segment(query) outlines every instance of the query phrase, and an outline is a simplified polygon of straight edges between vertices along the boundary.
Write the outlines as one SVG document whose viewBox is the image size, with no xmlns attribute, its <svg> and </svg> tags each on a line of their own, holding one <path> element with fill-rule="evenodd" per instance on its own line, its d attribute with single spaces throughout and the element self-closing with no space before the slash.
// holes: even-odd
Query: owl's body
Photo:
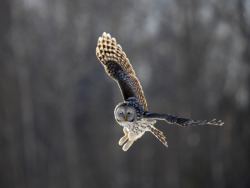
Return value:
<svg viewBox="0 0 250 188">
<path fill-rule="evenodd" d="M 144 115 L 145 111 L 142 106 L 138 99 L 134 97 L 131 97 L 127 99 L 128 100 L 117 105 L 114 111 L 114 115 L 116 119 L 117 122 L 123 127 L 125 127 L 123 129 L 125 136 L 120 139 L 119 144 L 122 145 L 129 138 L 130 142 L 129 141 L 123 146 L 123 150 L 125 151 L 131 146 L 133 142 L 139 138 L 147 131 L 151 131 L 151 130 L 153 126 L 156 122 L 156 120 L 155 120 L 144 118 Z M 126 117 L 125 120 L 124 122 L 124 117 Z"/>
<path fill-rule="evenodd" d="M 121 145 L 128 139 L 133 142 L 130 142 L 131 144 L 125 144 L 123 150 L 125 151 L 133 144 L 132 143 L 138 139 L 143 136 L 146 131 L 150 131 L 151 126 L 153 126 L 154 125 L 156 121 L 152 122 L 150 122 L 146 119 L 142 118 L 144 119 L 139 120 L 135 122 L 118 122 L 118 123 L 125 128 L 123 128 L 125 136 L 124 138 L 119 141 L 120 146 Z"/>
<path fill-rule="evenodd" d="M 97 46 L 96 50 L 96 54 L 98 58 L 105 68 L 106 72 L 117 82 L 120 88 L 124 98 L 124 102 L 118 104 L 114 111 L 115 119 L 120 125 L 124 127 L 123 131 L 125 135 L 119 140 L 119 145 L 124 145 L 122 150 L 127 151 L 133 143 L 136 140 L 142 136 L 146 131 L 150 131 L 154 135 L 166 146 L 168 146 L 165 137 L 161 131 L 154 127 L 156 120 L 164 120 L 171 124 L 176 124 L 181 126 L 200 125 L 210 124 L 213 125 L 223 125 L 223 121 L 211 120 L 213 121 L 200 120 L 196 120 L 181 118 L 171 114 L 164 114 L 152 113 L 148 111 L 147 105 L 142 88 L 128 59 L 119 44 L 117 44 L 115 38 L 111 38 L 110 34 L 106 34 L 105 31 L 102 36 L 103 37 L 99 37 Z"/>
<path fill-rule="evenodd" d="M 135 122 L 130 122 L 126 121 L 120 122 L 117 121 L 120 125 L 127 129 L 128 131 L 133 133 L 137 135 L 141 135 L 140 138 L 145 132 L 146 131 L 150 131 L 150 129 L 156 122 L 155 120 L 151 120 L 143 118 L 139 120 L 138 120 Z"/>
</svg>

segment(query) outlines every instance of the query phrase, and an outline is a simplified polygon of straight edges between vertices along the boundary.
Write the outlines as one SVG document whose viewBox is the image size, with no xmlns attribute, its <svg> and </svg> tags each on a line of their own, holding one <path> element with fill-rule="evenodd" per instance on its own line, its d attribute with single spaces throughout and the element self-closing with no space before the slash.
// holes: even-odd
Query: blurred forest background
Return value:
<svg viewBox="0 0 250 188">
<path fill-rule="evenodd" d="M 190 188 L 211 187 L 219 188 L 228 187 L 250 187 L 250 21 L 250 0 L 244 0 L 120 0 L 70 0 L 0 0 L 0 7 L 0 188 L 7 188 L 107 188 L 132 188 L 137 187 L 154 188 L 168 187 L 173 188 L 186 187 Z M 122 128 L 114 121 L 113 110 L 117 103 L 123 100 L 116 82 L 108 77 L 95 54 L 97 39 L 104 31 L 109 32 L 122 46 L 133 66 L 142 85 L 151 111 L 174 114 L 195 119 L 222 119 L 226 124 L 222 127 L 211 126 L 183 128 L 158 121 L 156 127 L 163 131 L 167 138 L 169 149 L 165 148 L 152 134 L 147 133 L 133 145 L 129 151 L 123 152 L 118 142 L 122 134 Z"/>
</svg>

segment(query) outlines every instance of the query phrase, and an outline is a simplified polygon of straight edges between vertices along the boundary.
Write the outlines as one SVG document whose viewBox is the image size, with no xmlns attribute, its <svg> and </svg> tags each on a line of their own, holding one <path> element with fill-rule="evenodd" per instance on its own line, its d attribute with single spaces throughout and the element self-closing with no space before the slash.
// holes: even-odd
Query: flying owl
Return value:
<svg viewBox="0 0 250 188">
<path fill-rule="evenodd" d="M 224 123 L 220 120 L 214 119 L 210 121 L 204 120 L 196 120 L 181 118 L 175 115 L 171 114 L 165 114 L 153 113 L 148 110 L 146 100 L 142 88 L 130 63 L 126 55 L 122 50 L 122 48 L 118 43 L 117 45 L 116 39 L 111 37 L 111 35 L 104 32 L 102 36 L 98 39 L 96 51 L 96 55 L 97 57 L 104 67 L 108 75 L 114 79 L 118 84 L 123 95 L 124 101 L 120 103 L 115 107 L 114 114 L 116 120 L 123 128 L 124 136 L 119 140 L 119 144 L 125 152 L 127 151 L 135 141 L 141 137 L 147 131 L 151 132 L 154 135 L 168 148 L 168 145 L 164 135 L 161 131 L 154 127 L 156 120 L 163 120 L 170 124 L 175 124 L 181 126 L 204 125 L 213 125 L 222 126 Z"/>
</svg>

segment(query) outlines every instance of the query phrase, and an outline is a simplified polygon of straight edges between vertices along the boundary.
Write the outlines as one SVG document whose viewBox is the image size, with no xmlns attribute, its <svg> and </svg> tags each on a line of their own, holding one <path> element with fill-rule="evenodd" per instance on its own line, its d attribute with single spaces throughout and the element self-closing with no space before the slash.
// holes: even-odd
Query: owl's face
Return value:
<svg viewBox="0 0 250 188">
<path fill-rule="evenodd" d="M 123 122 L 125 121 L 132 122 L 136 120 L 136 114 L 135 110 L 132 106 L 124 105 L 126 106 L 122 105 L 120 105 L 116 107 L 114 113 L 115 117 L 118 122 Z"/>
</svg>

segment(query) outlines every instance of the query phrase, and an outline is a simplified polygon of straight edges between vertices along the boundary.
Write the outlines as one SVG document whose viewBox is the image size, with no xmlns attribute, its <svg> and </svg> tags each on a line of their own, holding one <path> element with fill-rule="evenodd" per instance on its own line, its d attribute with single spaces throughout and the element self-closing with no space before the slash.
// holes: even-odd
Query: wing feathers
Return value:
<svg viewBox="0 0 250 188">
<path fill-rule="evenodd" d="M 105 68 L 106 72 L 113 78 L 118 81 L 119 85 L 121 89 L 125 100 L 126 100 L 128 96 L 131 97 L 136 97 L 141 103 L 145 110 L 147 110 L 147 105 L 145 97 L 141 86 L 136 76 L 132 66 L 129 61 L 129 60 L 126 56 L 126 54 L 122 51 L 122 47 L 118 44 L 117 45 L 116 39 L 111 37 L 111 35 L 104 32 L 102 36 L 98 38 L 98 41 L 96 51 L 97 58 L 98 58 Z M 111 62 L 116 63 L 120 67 L 116 66 L 117 70 L 119 69 L 119 73 L 124 73 L 119 75 L 121 76 L 116 75 L 116 77 L 113 76 L 115 75 L 110 73 L 114 73 L 115 69 L 110 70 L 109 68 L 115 66 L 108 66 Z M 134 91 L 133 96 L 131 92 L 131 91 Z M 126 80 L 125 81 L 122 79 L 126 78 Z"/>
<path fill-rule="evenodd" d="M 214 119 L 210 121 L 206 120 L 195 120 L 184 118 L 182 118 L 172 114 L 161 114 L 148 112 L 146 113 L 145 113 L 144 117 L 147 118 L 155 119 L 164 120 L 169 123 L 172 124 L 174 124 L 182 126 L 190 126 L 207 125 L 212 125 L 221 126 L 225 123 L 220 120 L 218 120 Z"/>
</svg>

